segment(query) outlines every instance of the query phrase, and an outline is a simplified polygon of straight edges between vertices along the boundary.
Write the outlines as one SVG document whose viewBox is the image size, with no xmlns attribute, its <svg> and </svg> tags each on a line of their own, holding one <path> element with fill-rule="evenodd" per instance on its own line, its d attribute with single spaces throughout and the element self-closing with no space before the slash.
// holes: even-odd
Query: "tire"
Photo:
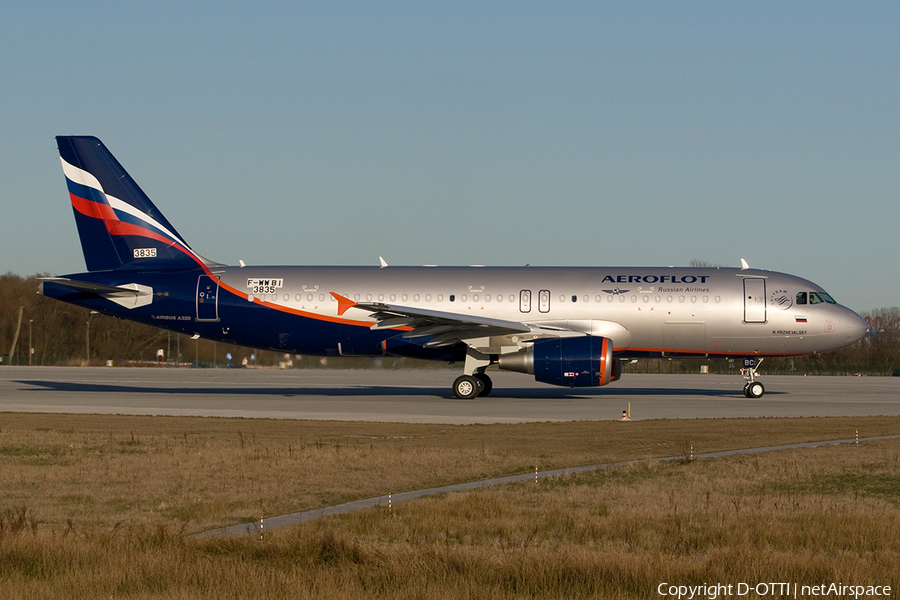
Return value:
<svg viewBox="0 0 900 600">
<path fill-rule="evenodd" d="M 477 373 L 473 375 L 482 385 L 482 388 L 477 396 L 481 397 L 486 396 L 490 394 L 492 390 L 492 381 L 489 376 L 483 373 Z"/>
<path fill-rule="evenodd" d="M 746 391 L 748 398 L 759 398 L 763 396 L 765 392 L 765 389 L 762 383 L 758 382 L 753 382 L 747 385 Z"/>
<path fill-rule="evenodd" d="M 467 375 L 462 375 L 455 380 L 453 384 L 453 391 L 457 398 L 462 399 L 471 399 L 477 397 L 482 388 L 478 381 L 475 377 Z"/>
</svg>

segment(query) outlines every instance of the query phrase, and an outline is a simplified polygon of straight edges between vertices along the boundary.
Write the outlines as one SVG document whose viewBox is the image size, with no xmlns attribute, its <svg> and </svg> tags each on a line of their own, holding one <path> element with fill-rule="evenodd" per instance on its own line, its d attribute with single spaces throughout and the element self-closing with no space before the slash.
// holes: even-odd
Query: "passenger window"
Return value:
<svg viewBox="0 0 900 600">
<path fill-rule="evenodd" d="M 807 303 L 807 293 L 805 292 L 799 292 L 796 297 L 796 304 L 801 305 L 806 305 Z"/>
</svg>

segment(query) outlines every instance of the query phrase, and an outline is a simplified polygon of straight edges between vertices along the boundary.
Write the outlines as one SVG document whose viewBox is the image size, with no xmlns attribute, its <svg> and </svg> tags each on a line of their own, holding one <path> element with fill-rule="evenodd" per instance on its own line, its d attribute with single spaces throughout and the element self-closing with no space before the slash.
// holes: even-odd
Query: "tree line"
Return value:
<svg viewBox="0 0 900 600">
<path fill-rule="evenodd" d="M 199 339 L 141 324 L 91 312 L 86 309 L 43 297 L 37 293 L 42 274 L 25 277 L 9 273 L 0 276 L 0 356 L 5 364 L 29 364 L 29 347 L 35 349 L 30 359 L 34 365 L 103 365 L 111 359 L 116 364 L 148 364 L 161 362 L 207 366 L 242 366 L 246 358 L 249 365 L 275 365 L 289 360 L 293 366 L 316 367 L 325 366 L 320 357 L 299 357 Z M 862 314 L 870 325 L 870 335 L 855 345 L 832 353 L 802 357 L 766 359 L 762 372 L 774 374 L 844 374 L 891 375 L 900 368 L 900 307 L 871 310 Z M 698 360 L 652 359 L 626 365 L 626 372 L 698 372 Z M 701 361 L 714 373 L 734 372 L 742 366 L 741 360 L 718 360 Z M 343 359 L 326 365 L 362 367 L 372 362 L 366 359 Z M 411 362 L 391 360 L 388 366 Z"/>
</svg>

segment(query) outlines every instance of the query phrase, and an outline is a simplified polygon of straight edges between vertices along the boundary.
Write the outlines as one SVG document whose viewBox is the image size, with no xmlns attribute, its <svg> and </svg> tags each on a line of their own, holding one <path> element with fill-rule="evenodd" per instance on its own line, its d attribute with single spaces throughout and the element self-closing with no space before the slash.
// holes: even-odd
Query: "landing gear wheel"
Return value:
<svg viewBox="0 0 900 600">
<path fill-rule="evenodd" d="M 483 373 L 477 373 L 472 376 L 481 383 L 482 388 L 478 395 L 480 397 L 489 395 L 492 390 L 492 381 L 489 376 Z"/>
<path fill-rule="evenodd" d="M 466 375 L 462 375 L 455 380 L 453 384 L 453 391 L 457 398 L 464 399 L 472 399 L 479 395 L 483 388 L 483 383 L 479 382 L 479 380 L 472 376 Z"/>
<path fill-rule="evenodd" d="M 759 398 L 763 396 L 765 392 L 765 389 L 762 383 L 756 381 L 748 383 L 745 387 L 745 395 L 749 398 Z"/>
</svg>

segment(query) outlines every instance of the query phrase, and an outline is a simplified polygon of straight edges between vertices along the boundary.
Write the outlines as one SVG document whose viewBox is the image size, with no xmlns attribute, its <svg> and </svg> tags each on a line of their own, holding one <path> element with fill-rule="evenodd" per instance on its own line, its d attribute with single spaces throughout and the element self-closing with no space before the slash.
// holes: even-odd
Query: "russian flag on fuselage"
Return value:
<svg viewBox="0 0 900 600">
<path fill-rule="evenodd" d="M 157 268 L 186 268 L 195 267 L 202 262 L 98 138 L 86 136 L 57 136 L 61 161 L 75 215 L 86 263 L 89 271 L 106 270 L 129 266 L 145 265 Z"/>
</svg>

